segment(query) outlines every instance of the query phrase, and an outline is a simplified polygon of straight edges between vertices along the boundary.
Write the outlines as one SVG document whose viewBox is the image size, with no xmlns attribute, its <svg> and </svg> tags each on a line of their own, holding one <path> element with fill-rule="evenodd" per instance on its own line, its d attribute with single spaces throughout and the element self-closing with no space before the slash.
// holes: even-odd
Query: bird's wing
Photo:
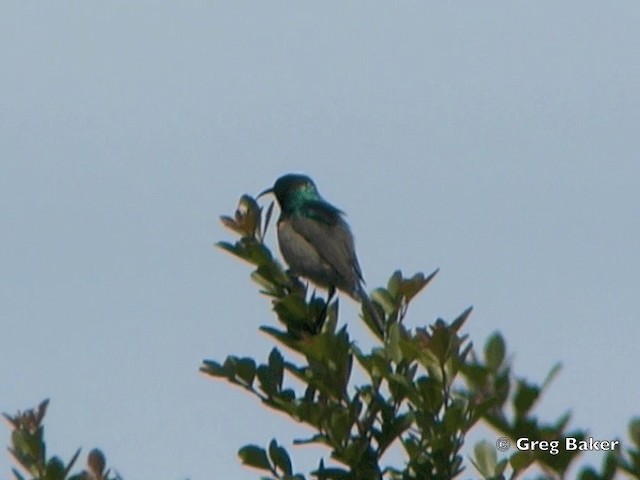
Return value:
<svg viewBox="0 0 640 480">
<path fill-rule="evenodd" d="M 324 205 L 319 205 L 317 209 L 311 205 L 304 215 L 295 215 L 290 219 L 293 228 L 309 242 L 318 252 L 323 259 L 332 266 L 348 285 L 355 289 L 357 285 L 363 278 L 355 252 L 353 237 L 348 225 L 342 218 L 339 210 L 333 208 L 333 210 L 326 209 Z"/>
<path fill-rule="evenodd" d="M 337 208 L 323 200 L 312 200 L 304 203 L 300 211 L 301 215 L 312 218 L 328 225 L 335 225 L 341 221 L 344 222 L 342 219 L 343 212 Z"/>
</svg>

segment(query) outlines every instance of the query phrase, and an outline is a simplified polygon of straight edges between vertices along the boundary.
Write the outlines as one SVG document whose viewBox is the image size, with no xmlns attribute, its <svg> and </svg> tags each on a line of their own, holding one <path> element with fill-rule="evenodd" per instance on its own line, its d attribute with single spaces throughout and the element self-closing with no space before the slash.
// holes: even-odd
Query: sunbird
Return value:
<svg viewBox="0 0 640 480">
<path fill-rule="evenodd" d="M 349 227 L 343 217 L 344 213 L 321 197 L 314 182 L 307 176 L 299 174 L 288 174 L 278 178 L 273 186 L 260 193 L 258 197 L 268 193 L 274 193 L 280 207 L 280 214 L 277 224 L 277 236 L 280 249 L 292 275 L 304 277 L 320 287 L 328 289 L 329 302 L 337 288 L 361 303 L 381 334 L 385 331 L 378 313 L 365 290 L 362 272 L 356 255 L 353 236 Z"/>
</svg>

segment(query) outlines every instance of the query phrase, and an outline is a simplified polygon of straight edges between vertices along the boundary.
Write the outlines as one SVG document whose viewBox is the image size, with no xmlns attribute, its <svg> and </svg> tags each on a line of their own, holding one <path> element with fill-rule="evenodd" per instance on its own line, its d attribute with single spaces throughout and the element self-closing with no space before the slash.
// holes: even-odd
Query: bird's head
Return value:
<svg viewBox="0 0 640 480">
<path fill-rule="evenodd" d="M 258 198 L 268 193 L 273 193 L 282 209 L 287 209 L 298 203 L 312 200 L 316 201 L 321 199 L 314 182 L 307 176 L 299 174 L 287 174 L 277 179 L 273 187 L 266 189 L 258 195 Z"/>
</svg>

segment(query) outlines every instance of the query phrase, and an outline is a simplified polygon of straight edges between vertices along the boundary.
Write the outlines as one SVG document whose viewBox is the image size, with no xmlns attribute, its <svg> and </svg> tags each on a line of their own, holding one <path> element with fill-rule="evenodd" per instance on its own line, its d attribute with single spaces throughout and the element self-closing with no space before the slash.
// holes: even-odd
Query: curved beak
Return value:
<svg viewBox="0 0 640 480">
<path fill-rule="evenodd" d="M 258 194 L 259 195 L 255 198 L 258 199 L 263 196 L 267 194 L 273 193 L 273 188 L 271 187 L 267 189 Z"/>
</svg>

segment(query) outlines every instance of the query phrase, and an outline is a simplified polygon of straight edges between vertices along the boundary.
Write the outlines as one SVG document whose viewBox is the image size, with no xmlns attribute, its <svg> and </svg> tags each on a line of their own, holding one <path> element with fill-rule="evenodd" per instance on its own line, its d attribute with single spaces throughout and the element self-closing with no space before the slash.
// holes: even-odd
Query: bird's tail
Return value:
<svg viewBox="0 0 640 480">
<path fill-rule="evenodd" d="M 359 284 L 355 293 L 362 305 L 365 321 L 370 327 L 373 327 L 383 338 L 385 332 L 383 320 L 381 318 L 379 313 L 369 297 L 362 284 Z"/>
</svg>

